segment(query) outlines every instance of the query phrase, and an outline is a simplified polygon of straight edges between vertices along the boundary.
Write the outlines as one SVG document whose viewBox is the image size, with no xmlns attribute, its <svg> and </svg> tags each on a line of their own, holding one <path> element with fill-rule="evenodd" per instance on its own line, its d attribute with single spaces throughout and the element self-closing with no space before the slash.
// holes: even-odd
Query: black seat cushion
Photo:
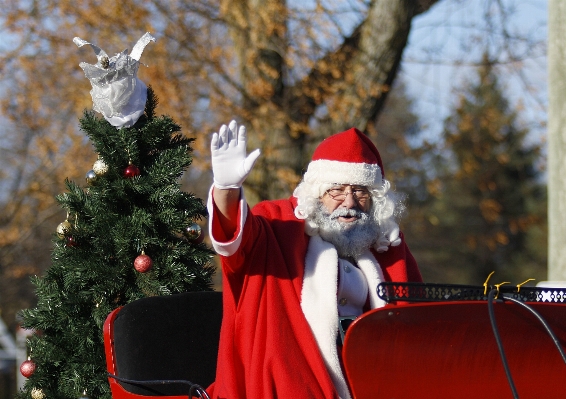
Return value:
<svg viewBox="0 0 566 399">
<path fill-rule="evenodd" d="M 222 311 L 222 292 L 193 292 L 164 296 L 144 298 L 130 303 L 121 309 L 114 322 L 114 342 L 117 372 L 118 377 L 134 380 L 187 380 L 200 385 L 205 388 L 214 381 L 215 377 Z M 189 389 L 189 385 L 179 384 L 151 385 L 144 386 L 120 382 L 128 392 L 149 396 L 170 395 L 186 395 Z"/>
</svg>

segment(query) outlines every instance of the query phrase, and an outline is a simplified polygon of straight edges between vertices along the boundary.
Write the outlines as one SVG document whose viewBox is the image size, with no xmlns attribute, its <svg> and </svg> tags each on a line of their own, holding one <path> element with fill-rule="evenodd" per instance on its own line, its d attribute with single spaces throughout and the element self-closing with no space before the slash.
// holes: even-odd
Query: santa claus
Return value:
<svg viewBox="0 0 566 399">
<path fill-rule="evenodd" d="M 339 321 L 343 317 L 355 318 L 370 309 L 385 306 L 377 294 L 377 285 L 384 281 L 423 281 L 416 263 L 397 224 L 399 203 L 385 178 L 379 152 L 369 138 L 354 128 L 327 138 L 316 149 L 302 181 L 290 199 L 261 202 L 250 211 L 241 186 L 259 156 L 259 150 L 246 153 L 246 129 L 232 121 L 228 126 L 224 125 L 212 137 L 211 152 L 214 181 L 208 200 L 210 236 L 214 247 L 222 259 L 224 313 L 221 331 L 216 380 L 207 390 L 212 398 L 350 398 L 348 384 L 341 367 Z"/>
</svg>

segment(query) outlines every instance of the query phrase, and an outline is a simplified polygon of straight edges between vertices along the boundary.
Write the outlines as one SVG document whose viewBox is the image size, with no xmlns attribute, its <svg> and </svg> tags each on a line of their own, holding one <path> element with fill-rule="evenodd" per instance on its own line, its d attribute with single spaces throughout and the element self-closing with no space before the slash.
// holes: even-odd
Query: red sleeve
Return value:
<svg viewBox="0 0 566 399">
<path fill-rule="evenodd" d="M 408 246 L 405 241 L 403 233 L 401 231 L 400 236 L 402 243 L 396 247 L 390 246 L 386 252 L 378 253 L 373 253 L 382 268 L 386 281 L 395 282 L 423 282 L 422 277 L 415 259 L 410 251 Z"/>
</svg>

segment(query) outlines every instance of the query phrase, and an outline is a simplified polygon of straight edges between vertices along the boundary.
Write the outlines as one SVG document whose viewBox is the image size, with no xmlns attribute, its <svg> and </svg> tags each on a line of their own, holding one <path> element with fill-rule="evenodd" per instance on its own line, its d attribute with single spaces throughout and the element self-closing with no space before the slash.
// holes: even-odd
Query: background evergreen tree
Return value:
<svg viewBox="0 0 566 399">
<path fill-rule="evenodd" d="M 206 209 L 202 201 L 191 194 L 181 191 L 179 179 L 191 163 L 191 139 L 183 136 L 178 125 L 168 116 L 155 116 L 156 98 L 149 87 L 145 113 L 133 127 L 117 129 L 91 112 L 86 112 L 80 122 L 81 128 L 91 140 L 99 159 L 88 173 L 86 187 L 71 181 L 66 182 L 68 191 L 56 198 L 67 212 L 68 218 L 59 225 L 53 239 L 52 263 L 45 276 L 33 278 L 38 300 L 37 307 L 21 311 L 22 327 L 37 331 L 28 341 L 30 359 L 36 367 L 17 398 L 77 398 L 84 392 L 92 398 L 110 398 L 104 356 L 102 326 L 108 314 L 114 309 L 142 297 L 211 289 L 211 279 L 214 269 L 211 263 L 212 252 L 193 234 L 198 228 L 197 222 L 206 215 Z"/>
<path fill-rule="evenodd" d="M 439 253 L 439 260 L 443 266 L 447 266 L 447 277 L 452 282 L 462 282 L 481 284 L 492 271 L 496 271 L 499 280 L 516 281 L 522 278 L 544 278 L 546 244 L 544 240 L 546 202 L 544 186 L 540 182 L 540 171 L 536 168 L 541 155 L 539 146 L 527 143 L 528 130 L 519 126 L 517 111 L 512 110 L 500 87 L 496 74 L 486 56 L 483 65 L 479 70 L 477 83 L 470 85 L 465 91 L 454 114 L 446 120 L 444 135 L 447 149 L 451 154 L 451 162 L 442 174 L 443 190 L 441 199 L 435 202 L 430 212 L 437 215 L 438 223 L 432 244 Z"/>
<path fill-rule="evenodd" d="M 406 85 L 403 80 L 397 80 L 386 100 L 383 111 L 369 130 L 369 134 L 379 149 L 384 165 L 386 178 L 390 180 L 396 192 L 404 197 L 405 208 L 400 221 L 400 225 L 411 251 L 417 260 L 424 279 L 429 282 L 438 282 L 440 265 L 445 265 L 447 256 L 436 246 L 431 244 L 434 232 L 440 234 L 435 227 L 438 222 L 438 217 L 431 213 L 431 206 L 437 201 L 440 187 L 439 171 L 442 165 L 438 149 L 440 143 L 427 141 L 421 134 L 423 130 L 419 119 L 414 110 L 414 101 L 407 93 Z"/>
</svg>

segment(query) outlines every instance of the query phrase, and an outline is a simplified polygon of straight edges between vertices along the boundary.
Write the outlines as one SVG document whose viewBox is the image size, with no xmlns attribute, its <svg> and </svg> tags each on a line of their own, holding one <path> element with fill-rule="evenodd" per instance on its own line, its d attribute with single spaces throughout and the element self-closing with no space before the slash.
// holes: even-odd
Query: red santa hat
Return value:
<svg viewBox="0 0 566 399">
<path fill-rule="evenodd" d="M 311 161 L 303 178 L 305 183 L 318 184 L 326 183 L 353 184 L 367 186 L 381 185 L 384 177 L 382 160 L 377 149 L 368 137 L 355 128 L 350 129 L 327 138 L 316 148 Z"/>
</svg>

